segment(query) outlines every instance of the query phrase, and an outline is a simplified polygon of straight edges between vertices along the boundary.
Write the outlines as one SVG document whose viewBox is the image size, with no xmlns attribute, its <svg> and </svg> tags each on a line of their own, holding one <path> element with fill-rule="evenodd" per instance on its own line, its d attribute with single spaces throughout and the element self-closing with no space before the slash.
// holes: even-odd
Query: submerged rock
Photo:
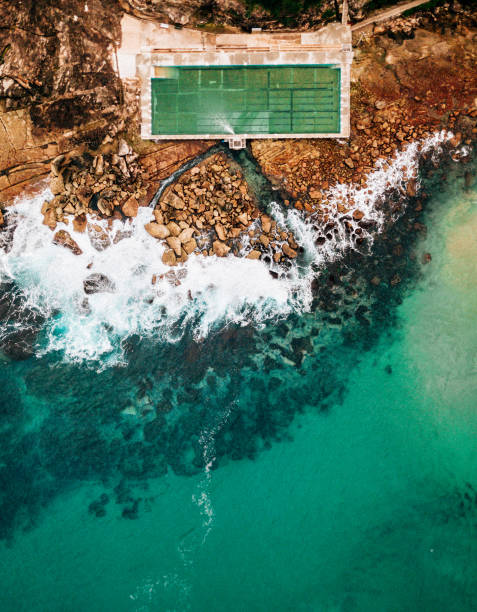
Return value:
<svg viewBox="0 0 477 612">
<path fill-rule="evenodd" d="M 116 287 L 113 281 L 110 280 L 106 275 L 99 273 L 93 273 L 88 276 L 83 282 L 84 291 L 86 294 L 105 293 L 113 293 L 116 291 Z"/>
<path fill-rule="evenodd" d="M 11 359 L 17 361 L 22 361 L 31 357 L 34 353 L 34 345 L 36 341 L 37 331 L 30 327 L 26 327 L 26 328 L 10 333 L 7 338 L 0 343 L 0 350 Z"/>
<path fill-rule="evenodd" d="M 87 230 L 92 246 L 98 251 L 102 251 L 109 247 L 111 243 L 109 236 L 105 229 L 98 224 L 91 223 L 87 223 Z"/>
</svg>

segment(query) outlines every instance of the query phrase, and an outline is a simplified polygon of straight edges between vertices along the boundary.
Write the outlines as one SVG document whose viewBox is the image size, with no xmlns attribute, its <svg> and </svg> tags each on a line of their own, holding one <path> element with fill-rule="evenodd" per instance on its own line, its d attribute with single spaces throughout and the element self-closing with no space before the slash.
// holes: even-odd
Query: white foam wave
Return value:
<svg viewBox="0 0 477 612">
<path fill-rule="evenodd" d="M 366 186 L 359 189 L 340 184 L 330 190 L 331 216 L 336 224 L 330 238 L 322 245 L 317 245 L 313 220 L 294 210 L 284 213 L 275 206 L 272 213 L 280 224 L 292 230 L 305 252 L 299 264 L 294 264 L 288 274 L 273 279 L 265 262 L 230 256 L 226 258 L 191 256 L 185 265 L 175 269 L 176 279 L 165 276 L 171 270 L 160 261 L 165 247 L 145 231 L 144 226 L 151 219 L 151 208 L 141 208 L 137 218 L 130 223 L 115 221 L 109 230 L 106 221 L 97 222 L 109 236 L 111 245 L 103 251 L 96 251 L 87 233 L 74 233 L 69 225 L 59 224 L 57 228 L 69 231 L 84 253 L 77 256 L 61 246 L 53 245 L 51 230 L 42 224 L 41 204 L 52 195 L 47 191 L 32 199 L 20 199 L 10 211 L 16 226 L 10 252 L 0 252 L 0 278 L 12 277 L 23 290 L 30 304 L 38 308 L 48 317 L 47 341 L 42 351 L 62 351 L 67 360 L 101 360 L 103 367 L 122 359 L 122 341 L 131 335 L 154 336 L 163 341 L 175 342 L 189 327 L 197 338 L 206 336 L 214 326 L 231 323 L 259 325 L 273 318 L 307 310 L 311 304 L 311 281 L 318 267 L 339 256 L 349 248 L 355 248 L 338 213 L 338 201 L 351 202 L 375 223 L 378 232 L 384 221 L 384 214 L 376 205 L 380 196 L 389 189 L 402 187 L 407 180 L 416 174 L 418 153 L 437 148 L 450 134 L 441 132 L 419 144 L 411 144 L 391 162 L 383 162 L 368 177 Z M 113 293 L 102 293 L 86 296 L 83 289 L 83 280 L 92 273 L 105 274 L 117 288 Z M 114 240 L 126 230 L 128 235 L 119 240 Z M 160 279 L 152 285 L 153 274 Z M 372 242 L 372 234 L 368 232 L 367 240 Z M 88 305 L 82 304 L 87 296 Z"/>
<path fill-rule="evenodd" d="M 389 213 L 378 206 L 384 194 L 392 190 L 398 189 L 405 194 L 406 185 L 410 179 L 416 179 L 418 189 L 418 156 L 431 151 L 438 156 L 441 152 L 440 144 L 452 138 L 453 134 L 446 131 L 441 131 L 422 141 L 411 143 L 391 160 L 379 160 L 376 165 L 376 169 L 368 175 L 364 186 L 360 187 L 347 184 L 337 184 L 326 192 L 329 221 L 334 225 L 328 232 L 324 244 L 317 243 L 316 215 L 305 215 L 294 208 L 285 214 L 275 205 L 272 213 L 279 223 L 288 227 L 293 231 L 297 240 L 304 248 L 307 256 L 306 261 L 307 265 L 314 264 L 315 269 L 330 261 L 334 260 L 348 250 L 358 248 L 351 235 L 357 228 L 364 239 L 364 248 L 370 250 L 374 235 L 382 230 L 385 218 Z M 373 222 L 372 232 L 360 228 L 359 221 L 354 219 L 352 215 L 340 212 L 340 207 L 343 203 L 350 211 L 357 210 L 362 211 L 364 220 Z M 395 218 L 403 211 L 394 211 Z M 347 232 L 347 226 L 352 229 Z"/>
</svg>

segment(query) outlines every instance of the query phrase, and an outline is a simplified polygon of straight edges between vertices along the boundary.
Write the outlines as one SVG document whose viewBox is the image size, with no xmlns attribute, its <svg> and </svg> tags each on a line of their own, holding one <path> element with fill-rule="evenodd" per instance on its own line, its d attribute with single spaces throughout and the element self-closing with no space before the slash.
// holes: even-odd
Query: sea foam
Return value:
<svg viewBox="0 0 477 612">
<path fill-rule="evenodd" d="M 230 256 L 224 258 L 193 256 L 183 265 L 172 270 L 161 261 L 165 246 L 147 233 L 143 226 L 151 220 L 151 208 L 140 208 L 137 218 L 130 222 L 114 221 L 109 229 L 106 221 L 96 221 L 110 237 L 110 246 L 101 251 L 95 249 L 87 232 L 82 234 L 72 231 L 70 226 L 60 223 L 57 228 L 69 231 L 83 252 L 78 257 L 62 246 L 52 244 L 52 231 L 42 224 L 40 209 L 44 200 L 53 197 L 48 190 L 33 198 L 19 198 L 9 212 L 15 228 L 9 253 L 0 250 L 0 280 L 13 279 L 23 292 L 29 306 L 36 307 L 47 319 L 46 338 L 38 352 L 61 351 L 66 360 L 100 362 L 103 367 L 123 360 L 123 341 L 133 335 L 150 336 L 166 342 L 176 342 L 189 328 L 196 339 L 205 337 L 210 331 L 232 323 L 261 325 L 270 320 L 309 310 L 312 301 L 311 282 L 321 267 L 357 245 L 351 241 L 338 212 L 338 201 L 350 201 L 374 223 L 373 229 L 363 232 L 364 241 L 360 248 L 371 248 L 374 232 L 380 232 L 385 220 L 385 212 L 376 205 L 385 192 L 404 187 L 406 182 L 417 174 L 419 153 L 439 149 L 439 145 L 452 135 L 440 132 L 420 143 L 413 143 L 388 162 L 382 161 L 367 178 L 367 184 L 363 189 L 340 184 L 331 188 L 327 194 L 335 229 L 325 244 L 317 246 L 314 219 L 296 210 L 285 211 L 272 204 L 272 214 L 280 225 L 292 230 L 304 252 L 286 273 L 274 278 L 269 274 L 272 264 Z M 92 273 L 104 274 L 115 284 L 115 292 L 84 295 L 83 282 Z M 152 284 L 153 274 L 159 280 Z"/>
</svg>

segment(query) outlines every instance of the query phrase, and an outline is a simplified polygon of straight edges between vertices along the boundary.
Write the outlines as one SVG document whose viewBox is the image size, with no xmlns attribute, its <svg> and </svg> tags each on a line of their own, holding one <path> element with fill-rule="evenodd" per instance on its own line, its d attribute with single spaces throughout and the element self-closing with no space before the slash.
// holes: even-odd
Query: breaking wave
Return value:
<svg viewBox="0 0 477 612">
<path fill-rule="evenodd" d="M 107 221 L 97 221 L 110 243 L 103 251 L 97 249 L 87 232 L 72 234 L 83 254 L 75 255 L 67 249 L 52 242 L 52 231 L 42 224 L 41 205 L 52 194 L 47 190 L 32 199 L 19 199 L 9 212 L 9 223 L 14 229 L 8 249 L 0 250 L 0 282 L 15 282 L 22 295 L 22 307 L 35 309 L 45 321 L 41 339 L 35 350 L 40 353 L 60 351 L 68 361 L 101 361 L 102 368 L 124 360 L 124 341 L 133 335 L 151 336 L 165 342 L 177 342 L 188 329 L 196 339 L 205 337 L 214 329 L 231 323 L 260 325 L 271 319 L 310 309 L 312 301 L 312 283 L 325 263 L 340 257 L 349 249 L 371 249 L 374 233 L 381 230 L 386 219 L 400 214 L 399 210 L 388 211 L 383 203 L 384 195 L 393 190 L 404 190 L 406 182 L 417 177 L 419 154 L 432 150 L 439 151 L 439 145 L 450 137 L 449 133 L 441 132 L 420 143 L 411 144 L 393 160 L 381 163 L 367 178 L 367 183 L 362 189 L 339 184 L 328 192 L 330 218 L 333 226 L 324 238 L 313 216 L 307 218 L 297 210 L 286 211 L 272 204 L 272 215 L 283 226 L 293 231 L 303 252 L 288 271 L 280 270 L 277 279 L 269 273 L 273 264 L 230 256 L 225 258 L 193 256 L 183 266 L 171 269 L 160 261 L 165 247 L 145 231 L 144 224 L 151 220 L 151 208 L 140 208 L 138 216 L 130 222 L 115 221 L 108 227 Z M 110 291 L 85 295 L 83 282 L 92 274 L 104 275 L 110 284 Z M 366 223 L 360 223 L 351 216 L 341 214 L 339 205 L 344 202 L 363 213 Z M 60 223 L 57 229 L 69 230 L 68 225 Z M 0 337 L 6 333 L 7 327 L 1 326 Z M 359 228 L 360 238 L 357 242 L 355 230 Z"/>
</svg>

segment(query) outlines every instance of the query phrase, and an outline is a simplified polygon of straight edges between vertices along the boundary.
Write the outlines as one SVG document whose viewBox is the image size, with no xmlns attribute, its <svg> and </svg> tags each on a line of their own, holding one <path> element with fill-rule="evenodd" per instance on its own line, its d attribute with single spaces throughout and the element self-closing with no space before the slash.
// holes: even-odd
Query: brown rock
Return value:
<svg viewBox="0 0 477 612">
<path fill-rule="evenodd" d="M 248 225 L 248 217 L 247 213 L 241 213 L 237 218 L 237 220 L 241 223 L 246 226 Z"/>
<path fill-rule="evenodd" d="M 60 194 L 64 192 L 65 186 L 63 181 L 63 177 L 60 175 L 56 176 L 51 176 L 50 181 L 50 189 L 53 194 L 56 195 Z"/>
<path fill-rule="evenodd" d="M 75 193 L 75 194 L 80 202 L 85 208 L 88 207 L 89 203 L 91 199 L 91 191 L 86 187 L 80 187 Z"/>
<path fill-rule="evenodd" d="M 193 228 L 187 227 L 182 230 L 178 237 L 178 238 L 182 244 L 189 242 L 193 236 L 194 230 Z"/>
<path fill-rule="evenodd" d="M 349 168 L 353 169 L 354 167 L 354 163 L 352 159 L 350 158 L 348 158 L 344 160 L 344 162 Z"/>
<path fill-rule="evenodd" d="M 215 229 L 218 237 L 220 241 L 225 241 L 227 236 L 224 228 L 221 223 L 217 223 L 215 226 Z"/>
<path fill-rule="evenodd" d="M 395 274 L 391 280 L 390 283 L 391 286 L 395 286 L 401 282 L 401 279 L 399 275 L 397 274 Z"/>
<path fill-rule="evenodd" d="M 51 161 L 51 172 L 57 177 L 60 173 L 60 169 L 62 164 L 65 160 L 66 159 L 65 155 L 60 155 Z"/>
<path fill-rule="evenodd" d="M 461 132 L 457 132 L 454 137 L 450 139 L 450 145 L 455 148 L 456 147 L 461 143 L 462 139 L 462 134 Z"/>
<path fill-rule="evenodd" d="M 406 185 L 406 189 L 407 195 L 411 197 L 415 197 L 416 195 L 416 180 L 414 179 L 410 179 Z"/>
<path fill-rule="evenodd" d="M 158 209 L 154 209 L 153 213 L 156 221 L 159 224 L 164 224 L 164 217 L 162 211 Z"/>
<path fill-rule="evenodd" d="M 184 249 L 182 246 L 181 251 L 181 255 L 179 261 L 183 262 L 184 264 L 188 259 L 188 254 Z"/>
<path fill-rule="evenodd" d="M 292 249 L 297 249 L 298 247 L 298 245 L 295 240 L 293 236 L 293 235 L 290 234 L 288 237 L 288 243 Z"/>
<path fill-rule="evenodd" d="M 170 236 L 170 232 L 168 228 L 155 222 L 151 222 L 144 225 L 145 228 L 148 233 L 155 238 L 160 239 L 164 239 Z"/>
<path fill-rule="evenodd" d="M 170 232 L 171 235 L 174 236 L 179 236 L 180 232 L 181 234 L 181 229 L 179 225 L 172 221 L 169 223 L 166 226 Z"/>
<path fill-rule="evenodd" d="M 0 227 L 4 225 L 4 218 L 2 210 L 0 210 Z"/>
<path fill-rule="evenodd" d="M 179 197 L 173 193 L 170 193 L 167 202 L 170 206 L 178 210 L 181 210 L 185 208 L 185 204 L 183 200 Z"/>
<path fill-rule="evenodd" d="M 183 249 L 184 249 L 187 254 L 191 254 L 197 247 L 197 243 L 195 239 L 191 238 L 190 240 L 182 244 Z"/>
<path fill-rule="evenodd" d="M 297 252 L 293 249 L 286 243 L 284 243 L 282 247 L 283 253 L 290 258 L 296 258 L 297 256 Z"/>
<path fill-rule="evenodd" d="M 73 227 L 74 231 L 76 231 L 80 233 L 85 233 L 87 223 L 86 216 L 83 212 L 83 214 L 76 216 L 73 220 Z"/>
<path fill-rule="evenodd" d="M 381 283 L 381 279 L 377 276 L 374 276 L 371 280 L 370 282 L 374 285 L 377 286 Z"/>
<path fill-rule="evenodd" d="M 54 209 L 49 208 L 44 214 L 43 222 L 42 223 L 47 226 L 52 230 L 54 230 L 55 229 L 57 224 L 56 217 Z"/>
<path fill-rule="evenodd" d="M 174 251 L 179 258 L 181 255 L 181 243 L 178 237 L 174 236 L 170 236 L 165 239 L 168 244 Z"/>
<path fill-rule="evenodd" d="M 431 262 L 432 258 L 431 254 L 427 252 L 423 254 L 421 260 L 423 264 L 427 264 Z"/>
<path fill-rule="evenodd" d="M 54 205 L 54 200 L 50 201 L 45 200 L 43 203 L 41 210 L 41 214 L 44 215 L 48 209 L 56 207 Z"/>
<path fill-rule="evenodd" d="M 381 110 L 385 108 L 386 106 L 386 102 L 383 100 L 377 100 L 375 103 L 375 105 L 376 109 Z"/>
<path fill-rule="evenodd" d="M 357 221 L 361 220 L 364 216 L 364 213 L 358 209 L 357 209 L 353 211 L 353 219 Z"/>
<path fill-rule="evenodd" d="M 224 257 L 230 251 L 230 247 L 226 244 L 219 240 L 217 240 L 213 242 L 213 250 L 214 254 L 220 257 Z"/>
<path fill-rule="evenodd" d="M 110 239 L 107 233 L 100 225 L 94 224 L 87 224 L 87 229 L 89 237 L 91 241 L 92 245 L 96 250 L 101 251 L 105 250 L 110 244 Z"/>
<path fill-rule="evenodd" d="M 268 216 L 264 215 L 263 214 L 261 218 L 262 228 L 265 233 L 269 233 L 271 229 L 271 220 Z"/>
<path fill-rule="evenodd" d="M 260 259 L 261 254 L 260 251 L 256 250 L 252 250 L 246 257 L 247 259 L 256 260 Z"/>
<path fill-rule="evenodd" d="M 234 227 L 229 231 L 229 235 L 233 238 L 237 238 L 242 232 L 242 229 L 239 227 Z"/>
<path fill-rule="evenodd" d="M 104 162 L 103 157 L 102 155 L 98 155 L 96 159 L 95 174 L 98 176 L 103 174 L 104 166 Z"/>
<path fill-rule="evenodd" d="M 118 156 L 123 156 L 128 155 L 131 151 L 130 147 L 124 139 L 120 139 L 118 145 Z"/>
<path fill-rule="evenodd" d="M 171 249 L 167 249 L 162 256 L 162 262 L 167 265 L 172 266 L 176 265 L 177 262 L 175 252 Z"/>
<path fill-rule="evenodd" d="M 99 198 L 97 202 L 97 206 L 101 213 L 106 216 L 110 216 L 111 215 L 114 208 L 114 205 L 110 202 L 104 198 Z"/>
<path fill-rule="evenodd" d="M 136 217 L 138 212 L 138 200 L 134 196 L 130 196 L 122 206 L 122 211 L 125 216 L 130 217 Z"/>
<path fill-rule="evenodd" d="M 261 234 L 259 238 L 260 241 L 266 249 L 269 245 L 270 244 L 270 240 L 266 235 L 262 234 Z"/>
<path fill-rule="evenodd" d="M 81 255 L 82 251 L 78 245 L 73 239 L 67 231 L 63 230 L 59 230 L 53 237 L 53 243 L 57 245 L 62 246 L 72 251 L 74 255 Z"/>
</svg>

